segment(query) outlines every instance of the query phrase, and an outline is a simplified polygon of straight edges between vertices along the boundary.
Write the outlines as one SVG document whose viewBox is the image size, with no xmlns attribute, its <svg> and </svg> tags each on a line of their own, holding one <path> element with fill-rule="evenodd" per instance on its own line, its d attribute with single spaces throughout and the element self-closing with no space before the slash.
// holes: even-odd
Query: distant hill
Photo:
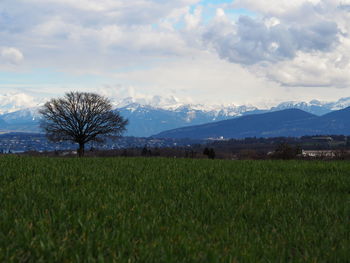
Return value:
<svg viewBox="0 0 350 263">
<path fill-rule="evenodd" d="M 6 126 L 6 122 L 4 120 L 0 119 L 0 127 L 5 127 Z"/>
<path fill-rule="evenodd" d="M 218 138 L 222 137 L 227 138 L 265 137 L 291 136 L 295 137 L 307 135 L 338 134 L 342 134 L 346 135 L 350 134 L 350 107 L 343 110 L 335 111 L 322 116 L 317 116 L 298 109 L 291 109 L 241 117 L 207 124 L 180 128 L 167 131 L 155 135 L 156 138 L 188 138 L 197 139 Z"/>
<path fill-rule="evenodd" d="M 316 128 L 322 132 L 319 134 L 333 134 L 337 135 L 338 134 L 349 135 L 350 133 L 350 107 L 349 107 L 342 110 L 332 112 L 322 116 L 312 123 L 311 124 Z"/>
<path fill-rule="evenodd" d="M 0 131 L 17 132 L 40 132 L 39 124 L 40 116 L 38 112 L 38 107 L 33 107 L 35 108 L 30 108 L 13 112 L 0 115 Z"/>
</svg>

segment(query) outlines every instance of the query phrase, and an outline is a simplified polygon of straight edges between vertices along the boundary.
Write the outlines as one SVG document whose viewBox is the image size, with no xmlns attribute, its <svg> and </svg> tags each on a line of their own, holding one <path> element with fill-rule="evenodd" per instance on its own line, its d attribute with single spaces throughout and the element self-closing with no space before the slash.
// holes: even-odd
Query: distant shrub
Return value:
<svg viewBox="0 0 350 263">
<path fill-rule="evenodd" d="M 148 146 L 146 145 L 145 145 L 142 150 L 141 152 L 141 156 L 145 157 L 152 156 L 152 151 L 146 147 Z"/>
<path fill-rule="evenodd" d="M 302 150 L 300 146 L 292 146 L 286 143 L 282 143 L 281 145 L 280 143 L 272 155 L 272 158 L 279 159 L 288 160 L 297 158 L 298 156 L 302 154 Z"/>
<path fill-rule="evenodd" d="M 203 155 L 205 155 L 210 159 L 215 159 L 216 155 L 215 150 L 212 148 L 210 148 L 206 147 L 203 151 Z"/>
<path fill-rule="evenodd" d="M 252 149 L 244 149 L 239 152 L 238 157 L 239 159 L 250 160 L 258 159 L 258 155 L 256 150 Z"/>
</svg>

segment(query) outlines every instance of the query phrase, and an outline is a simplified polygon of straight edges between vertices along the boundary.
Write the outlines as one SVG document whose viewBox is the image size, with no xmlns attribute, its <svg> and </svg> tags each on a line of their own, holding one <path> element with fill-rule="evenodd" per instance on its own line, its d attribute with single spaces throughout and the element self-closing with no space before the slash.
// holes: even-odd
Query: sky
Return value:
<svg viewBox="0 0 350 263">
<path fill-rule="evenodd" d="M 0 100 L 16 100 L 25 105 L 31 105 L 40 100 L 60 96 L 69 91 L 80 91 L 95 92 L 117 100 L 128 97 L 151 99 L 156 95 L 186 103 L 253 105 L 273 105 L 283 101 L 308 101 L 314 99 L 329 101 L 350 96 L 350 0 L 196 0 L 0 0 Z"/>
</svg>

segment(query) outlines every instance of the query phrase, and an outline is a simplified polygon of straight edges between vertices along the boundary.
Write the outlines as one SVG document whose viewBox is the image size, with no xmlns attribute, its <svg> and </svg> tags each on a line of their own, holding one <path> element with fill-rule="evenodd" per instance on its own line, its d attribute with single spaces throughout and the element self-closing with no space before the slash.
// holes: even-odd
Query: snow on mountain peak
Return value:
<svg viewBox="0 0 350 263">
<path fill-rule="evenodd" d="M 17 111 L 25 108 L 29 108 L 34 107 L 38 105 L 38 103 L 33 97 L 23 93 L 7 93 L 9 94 L 0 95 L 0 114 L 8 113 Z"/>
<path fill-rule="evenodd" d="M 332 103 L 331 109 L 334 110 L 340 110 L 346 108 L 350 106 L 350 97 L 345 97 L 347 98 L 342 98 L 336 102 L 334 103 Z"/>
<path fill-rule="evenodd" d="M 318 100 L 314 99 L 315 100 L 311 100 L 309 103 L 312 105 L 319 106 L 321 106 L 326 103 L 324 102 L 322 102 Z"/>
<path fill-rule="evenodd" d="M 138 98 L 128 97 L 118 101 L 113 102 L 114 106 L 118 109 L 126 109 L 131 112 L 140 111 L 144 111 L 149 109 L 174 111 L 175 112 L 186 112 L 188 116 L 188 120 L 190 121 L 196 116 L 196 112 L 202 112 L 211 115 L 214 119 L 219 116 L 223 116 L 234 117 L 242 115 L 244 112 L 257 110 L 257 107 L 250 105 L 246 105 L 238 106 L 234 104 L 220 105 L 211 104 L 207 105 L 203 104 L 195 104 L 186 102 L 182 102 L 177 98 L 173 96 L 166 97 L 156 96 L 145 98 Z"/>
<path fill-rule="evenodd" d="M 149 97 L 139 98 L 128 97 L 118 101 L 114 101 L 114 104 L 116 108 L 120 108 L 129 107 L 130 105 L 139 106 L 146 106 L 159 109 L 173 109 L 178 107 L 182 105 L 176 97 L 172 96 L 168 97 L 154 96 L 153 97 Z"/>
<path fill-rule="evenodd" d="M 131 112 L 139 110 L 142 111 L 147 111 L 151 109 L 156 110 L 165 110 L 177 112 L 183 112 L 187 114 L 189 121 L 195 117 L 197 112 L 208 114 L 215 119 L 222 116 L 233 117 L 241 116 L 245 113 L 259 110 L 258 108 L 252 105 L 244 105 L 238 106 L 234 104 L 215 104 L 197 104 L 179 101 L 179 99 L 173 96 L 164 97 L 158 96 L 150 96 L 148 97 L 129 97 L 118 100 L 112 100 L 113 106 L 118 109 L 124 108 Z M 270 110 L 274 111 L 292 108 L 296 108 L 318 115 L 322 115 L 331 111 L 343 109 L 350 106 L 350 97 L 342 98 L 335 102 L 327 102 L 316 100 L 311 100 L 310 102 L 294 101 L 289 101 L 281 103 L 276 106 L 265 110 Z M 0 115 L 22 111 L 22 114 L 27 114 L 38 115 L 32 108 L 36 108 L 41 105 L 35 98 L 27 94 L 21 93 L 9 93 L 4 95 L 0 95 Z"/>
<path fill-rule="evenodd" d="M 40 119 L 39 108 L 40 107 L 32 107 L 30 108 L 22 109 L 14 112 L 10 112 L 2 114 L 1 119 L 5 120 L 6 121 L 25 120 L 30 121 L 35 121 Z"/>
</svg>

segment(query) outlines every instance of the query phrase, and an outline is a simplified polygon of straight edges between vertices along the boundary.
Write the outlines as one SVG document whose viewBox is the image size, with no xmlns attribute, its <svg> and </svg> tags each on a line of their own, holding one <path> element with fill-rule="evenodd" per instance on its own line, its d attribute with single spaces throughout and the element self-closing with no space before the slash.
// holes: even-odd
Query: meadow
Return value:
<svg viewBox="0 0 350 263">
<path fill-rule="evenodd" d="M 0 158 L 0 262 L 349 262 L 350 254 L 350 162 L 256 161 L 240 161 L 140 158 L 39 158 L 10 156 Z"/>
</svg>

